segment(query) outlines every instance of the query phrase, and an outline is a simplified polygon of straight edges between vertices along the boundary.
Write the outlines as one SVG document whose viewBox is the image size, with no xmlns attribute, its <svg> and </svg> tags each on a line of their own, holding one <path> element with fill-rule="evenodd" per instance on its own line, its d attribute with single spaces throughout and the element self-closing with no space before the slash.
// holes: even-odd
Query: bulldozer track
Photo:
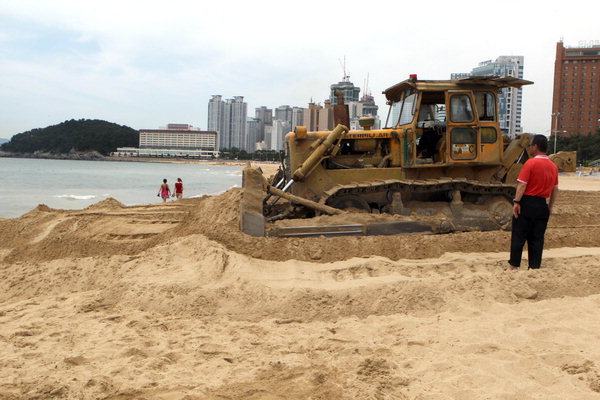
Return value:
<svg viewBox="0 0 600 400">
<path fill-rule="evenodd" d="M 489 183 L 461 178 L 448 178 L 444 179 L 439 179 L 417 180 L 408 179 L 376 180 L 364 183 L 354 183 L 337 185 L 326 191 L 320 200 L 320 203 L 326 204 L 338 196 L 347 195 L 362 195 L 371 193 L 387 191 L 396 192 L 407 190 L 413 193 L 431 193 L 443 191 L 453 191 L 457 190 L 463 193 L 498 196 L 503 196 L 510 200 L 514 197 L 516 189 L 515 185 L 489 182 Z"/>
</svg>

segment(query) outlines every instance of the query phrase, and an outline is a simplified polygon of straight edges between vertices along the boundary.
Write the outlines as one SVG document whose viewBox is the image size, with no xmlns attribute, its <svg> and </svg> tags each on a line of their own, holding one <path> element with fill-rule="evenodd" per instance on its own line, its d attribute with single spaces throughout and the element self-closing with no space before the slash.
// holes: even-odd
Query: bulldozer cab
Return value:
<svg viewBox="0 0 600 400">
<path fill-rule="evenodd" d="M 386 129 L 396 129 L 404 133 L 405 141 L 403 167 L 415 167 L 430 164 L 494 164 L 502 162 L 503 142 L 498 119 L 498 95 L 502 87 L 519 87 L 533 82 L 509 77 L 471 77 L 463 79 L 447 81 L 420 81 L 414 76 L 384 91 L 390 107 L 386 124 Z"/>
</svg>

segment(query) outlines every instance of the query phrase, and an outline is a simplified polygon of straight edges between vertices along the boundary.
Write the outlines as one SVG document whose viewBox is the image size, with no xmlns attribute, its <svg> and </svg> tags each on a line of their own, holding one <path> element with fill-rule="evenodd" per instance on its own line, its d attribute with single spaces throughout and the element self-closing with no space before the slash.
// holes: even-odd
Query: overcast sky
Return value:
<svg viewBox="0 0 600 400">
<path fill-rule="evenodd" d="M 524 55 L 524 78 L 536 83 L 525 88 L 522 121 L 525 132 L 547 133 L 550 128 L 553 73 L 556 43 L 563 37 L 565 46 L 577 46 L 580 41 L 600 40 L 600 0 L 543 1 L 397 1 L 363 0 L 244 1 L 58 0 L 0 0 L 0 138 L 9 138 L 14 134 L 59 123 L 74 118 L 102 119 L 138 129 L 159 127 L 171 123 L 188 123 L 206 130 L 208 99 L 216 93 L 228 98 L 243 96 L 248 104 L 248 116 L 254 116 L 254 108 L 264 105 L 273 108 L 283 104 L 305 107 L 310 100 L 321 102 L 329 96 L 329 85 L 343 79 L 343 69 L 339 62 L 345 58 L 349 79 L 362 89 L 367 78 L 383 119 L 388 114 L 381 91 L 415 73 L 422 79 L 449 79 L 452 72 L 468 72 L 482 61 L 495 59 L 501 55 Z"/>
</svg>

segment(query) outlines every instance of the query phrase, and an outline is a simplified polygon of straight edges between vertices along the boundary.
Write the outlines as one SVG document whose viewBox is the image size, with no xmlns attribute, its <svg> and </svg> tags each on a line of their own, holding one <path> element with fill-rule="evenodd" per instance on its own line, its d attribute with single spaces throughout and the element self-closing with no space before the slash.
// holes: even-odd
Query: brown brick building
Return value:
<svg viewBox="0 0 600 400">
<path fill-rule="evenodd" d="M 556 52 L 552 114 L 552 134 L 567 135 L 590 134 L 596 132 L 600 125 L 600 41 L 584 43 L 584 47 L 564 47 L 563 41 L 557 43 Z"/>
</svg>

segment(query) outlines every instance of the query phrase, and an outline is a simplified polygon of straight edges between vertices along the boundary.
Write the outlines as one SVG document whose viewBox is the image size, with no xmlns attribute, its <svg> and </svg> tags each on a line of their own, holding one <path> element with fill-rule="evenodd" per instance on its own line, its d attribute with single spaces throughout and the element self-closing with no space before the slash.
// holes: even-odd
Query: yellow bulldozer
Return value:
<svg viewBox="0 0 600 400">
<path fill-rule="evenodd" d="M 502 88 L 523 86 L 534 83 L 512 77 L 476 76 L 452 80 L 418 80 L 415 75 L 383 91 L 390 107 L 384 129 L 373 129 L 374 117 L 360 118 L 360 130 L 349 130 L 348 109 L 340 92 L 333 113 L 336 125 L 333 130 L 309 132 L 301 126 L 286 135 L 284 162 L 277 174 L 267 180 L 257 168 L 244 168 L 240 225 L 243 232 L 255 236 L 307 236 L 374 235 L 408 233 L 440 233 L 460 231 L 509 229 L 516 178 L 528 156 L 526 149 L 532 135 L 522 134 L 505 146 L 500 129 L 498 114 L 498 96 Z M 310 217 L 326 215 L 358 213 L 398 215 L 384 222 L 320 224 L 311 221 Z M 306 223 L 290 227 L 276 227 L 276 221 L 302 217 Z"/>
</svg>

